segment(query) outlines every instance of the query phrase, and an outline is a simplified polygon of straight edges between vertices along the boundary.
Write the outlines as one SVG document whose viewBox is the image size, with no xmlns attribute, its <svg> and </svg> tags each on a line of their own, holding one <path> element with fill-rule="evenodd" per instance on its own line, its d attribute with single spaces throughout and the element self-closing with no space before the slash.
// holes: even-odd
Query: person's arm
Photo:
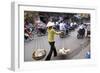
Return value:
<svg viewBox="0 0 100 73">
<path fill-rule="evenodd" d="M 58 32 L 53 29 L 53 32 L 58 35 L 59 35 L 63 32 Z"/>
</svg>

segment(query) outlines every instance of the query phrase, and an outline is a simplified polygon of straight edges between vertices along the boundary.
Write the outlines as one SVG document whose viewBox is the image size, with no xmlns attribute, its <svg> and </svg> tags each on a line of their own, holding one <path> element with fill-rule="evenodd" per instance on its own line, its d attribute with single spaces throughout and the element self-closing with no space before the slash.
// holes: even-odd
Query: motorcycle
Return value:
<svg viewBox="0 0 100 73">
<path fill-rule="evenodd" d="M 85 35 L 85 29 L 83 28 L 84 29 L 80 29 L 78 30 L 77 39 L 83 39 Z"/>
</svg>

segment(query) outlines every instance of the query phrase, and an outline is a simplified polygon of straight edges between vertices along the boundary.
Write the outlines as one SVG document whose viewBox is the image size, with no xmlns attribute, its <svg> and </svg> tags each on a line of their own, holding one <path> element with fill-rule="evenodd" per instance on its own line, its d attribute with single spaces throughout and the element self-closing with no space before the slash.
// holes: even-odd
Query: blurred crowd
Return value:
<svg viewBox="0 0 100 73">
<path fill-rule="evenodd" d="M 77 38 L 80 39 L 78 38 L 83 38 L 85 36 L 89 36 L 90 38 L 90 21 L 89 19 L 87 23 L 87 21 L 82 21 L 82 18 L 75 15 L 78 15 L 76 14 L 72 16 L 66 17 L 68 16 L 50 16 L 49 15 L 48 20 L 44 20 L 47 18 L 43 19 L 42 17 L 42 20 L 38 14 L 38 18 L 34 19 L 33 18 L 34 22 L 33 24 L 29 19 L 29 18 L 24 19 L 24 36 L 25 40 L 29 39 L 30 40 L 34 39 L 34 36 L 38 36 L 37 37 L 41 36 L 45 36 L 47 33 L 47 27 L 46 27 L 48 22 L 53 22 L 54 24 L 53 28 L 57 31 L 62 31 L 63 33 L 64 34 L 60 36 L 61 38 L 66 37 L 66 34 L 67 36 L 70 32 L 75 30 L 76 28 L 77 30 Z"/>
</svg>

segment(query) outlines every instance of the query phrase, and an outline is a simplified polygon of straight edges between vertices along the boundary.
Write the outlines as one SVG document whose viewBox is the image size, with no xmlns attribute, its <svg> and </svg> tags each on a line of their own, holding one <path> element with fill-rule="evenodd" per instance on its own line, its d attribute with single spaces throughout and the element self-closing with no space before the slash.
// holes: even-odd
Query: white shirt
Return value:
<svg viewBox="0 0 100 73">
<path fill-rule="evenodd" d="M 66 30 L 65 25 L 64 23 L 60 23 L 59 26 L 60 26 L 60 30 Z"/>
</svg>

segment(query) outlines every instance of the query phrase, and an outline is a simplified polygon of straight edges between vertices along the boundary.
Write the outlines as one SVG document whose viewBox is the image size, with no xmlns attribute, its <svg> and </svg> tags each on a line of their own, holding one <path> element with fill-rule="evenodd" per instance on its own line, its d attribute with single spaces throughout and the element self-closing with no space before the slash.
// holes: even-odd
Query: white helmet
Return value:
<svg viewBox="0 0 100 73">
<path fill-rule="evenodd" d="M 47 27 L 53 26 L 56 25 L 52 22 L 48 22 Z"/>
<path fill-rule="evenodd" d="M 78 28 L 83 29 L 84 27 L 84 25 L 82 25 Z"/>
</svg>

